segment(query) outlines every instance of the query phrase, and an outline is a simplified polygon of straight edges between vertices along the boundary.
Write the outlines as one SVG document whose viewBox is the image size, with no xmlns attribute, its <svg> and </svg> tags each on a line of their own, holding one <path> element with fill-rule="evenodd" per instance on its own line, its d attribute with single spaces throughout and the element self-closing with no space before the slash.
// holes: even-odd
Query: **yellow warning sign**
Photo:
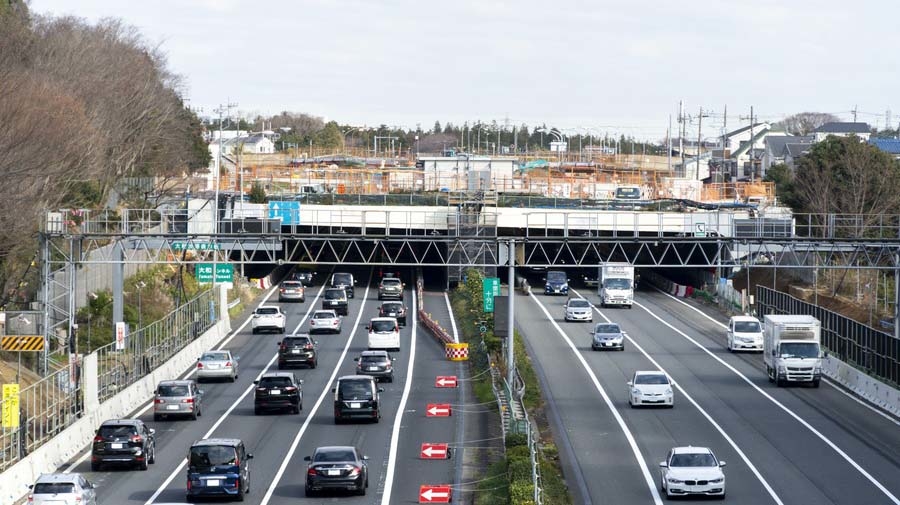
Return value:
<svg viewBox="0 0 900 505">
<path fill-rule="evenodd" d="M 468 360 L 468 343 L 445 343 L 445 355 L 448 360 L 453 361 L 463 361 Z"/>
<path fill-rule="evenodd" d="M 2 393 L 2 424 L 3 428 L 19 428 L 19 384 L 3 384 Z"/>
<path fill-rule="evenodd" d="M 1 337 L 0 342 L 0 350 L 9 351 L 42 351 L 44 348 L 44 337 L 39 335 L 9 335 Z"/>
</svg>

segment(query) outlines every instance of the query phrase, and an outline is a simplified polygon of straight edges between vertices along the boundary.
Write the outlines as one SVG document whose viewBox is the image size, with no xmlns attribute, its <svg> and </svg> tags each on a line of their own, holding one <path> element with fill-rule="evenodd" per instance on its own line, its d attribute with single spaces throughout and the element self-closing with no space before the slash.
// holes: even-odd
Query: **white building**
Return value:
<svg viewBox="0 0 900 505">
<path fill-rule="evenodd" d="M 516 158 L 510 158 L 500 157 L 496 158 L 463 154 L 453 157 L 420 157 L 417 164 L 420 169 L 424 171 L 424 190 L 440 190 L 444 189 L 452 191 L 467 190 L 491 190 L 502 191 L 514 189 L 513 182 L 513 174 L 517 164 Z"/>
<path fill-rule="evenodd" d="M 822 142 L 828 135 L 841 136 L 846 136 L 855 135 L 866 143 L 871 135 L 871 129 L 867 123 L 857 122 L 831 122 L 821 126 L 814 131 L 815 138 L 815 142 Z"/>
</svg>

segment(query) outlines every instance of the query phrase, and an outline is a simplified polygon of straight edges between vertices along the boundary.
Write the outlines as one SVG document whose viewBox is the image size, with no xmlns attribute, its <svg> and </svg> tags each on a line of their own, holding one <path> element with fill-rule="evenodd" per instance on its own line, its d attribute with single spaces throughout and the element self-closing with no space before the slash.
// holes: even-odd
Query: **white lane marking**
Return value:
<svg viewBox="0 0 900 505">
<path fill-rule="evenodd" d="M 450 300 L 448 295 L 446 291 L 443 293 L 450 318 L 451 329 L 453 334 L 454 343 L 459 343 L 458 331 L 456 325 Z"/>
<path fill-rule="evenodd" d="M 327 396 L 331 394 L 331 385 L 334 381 L 345 359 L 364 312 L 365 301 L 367 298 L 371 281 L 371 274 L 363 298 L 364 301 L 358 312 L 356 320 L 341 354 L 330 376 L 312 409 L 307 415 L 300 429 L 294 438 L 289 449 L 277 471 L 271 483 L 261 501 L 259 505 L 266 505 L 271 500 L 272 496 L 288 465 L 292 462 L 292 458 L 299 444 L 309 425 L 314 418 L 316 413 Z"/>
<path fill-rule="evenodd" d="M 663 504 L 654 479 L 651 475 L 650 471 L 633 435 L 593 371 L 585 359 L 572 341 L 550 314 L 546 308 L 535 295 L 531 298 L 537 304 L 544 313 L 547 319 L 556 329 L 573 352 L 590 378 L 595 388 L 600 394 L 617 423 L 625 436 L 644 477 L 655 504 L 659 505 Z"/>
<path fill-rule="evenodd" d="M 738 370 L 713 353 L 707 348 L 694 339 L 661 318 L 639 303 L 635 302 L 635 304 L 656 319 L 673 330 L 705 352 L 711 357 L 730 370 L 766 398 L 798 422 L 830 447 L 891 500 L 895 504 L 900 505 L 900 500 L 845 452 L 827 437 L 798 415 L 758 386 Z"/>
<path fill-rule="evenodd" d="M 391 440 L 388 457 L 388 464 L 385 472 L 386 476 L 381 503 L 384 505 L 389 505 L 390 501 L 395 471 L 400 431 L 403 413 L 404 413 L 413 380 L 414 362 L 416 348 L 417 332 L 417 323 L 416 296 L 412 296 L 412 303 L 413 323 L 407 374 L 407 378 L 392 429 Z"/>
<path fill-rule="evenodd" d="M 255 389 L 255 384 L 251 382 L 247 388 L 229 408 L 220 417 L 201 438 L 208 438 L 215 430 L 221 424 L 249 393 Z M 184 458 L 170 475 L 163 483 L 145 503 L 145 505 L 149 505 L 153 503 L 158 496 L 165 490 L 187 463 L 187 458 Z M 278 354 L 276 353 L 257 375 L 255 380 L 259 380 L 268 370 L 277 359 Z M 323 289 L 320 290 L 316 297 L 310 305 L 301 320 L 300 325 L 305 322 L 314 306 L 315 299 L 317 300 Z M 261 306 L 274 292 L 274 287 L 260 303 L 257 307 Z M 245 328 L 250 319 L 249 318 L 238 328 L 238 333 Z M 186 376 L 193 372 L 191 371 Z"/>
<path fill-rule="evenodd" d="M 222 341 L 217 345 L 217 349 L 220 349 L 226 345 L 239 333 L 243 330 L 250 321 L 248 317 L 242 325 L 241 325 Z M 86 461 L 92 452 L 88 450 L 65 469 L 62 473 L 70 473 L 78 466 Z M 139 417 L 146 413 L 154 403 L 148 402 L 143 408 L 137 411 L 135 417 Z M 276 290 L 273 287 L 263 298 L 257 306 L 257 308 L 266 302 Z M 181 380 L 185 379 L 193 374 L 196 369 L 192 367 L 183 375 L 178 379 Z M 90 442 L 87 447 L 90 448 Z"/>
<path fill-rule="evenodd" d="M 707 411 L 703 409 L 685 389 L 681 386 L 679 381 L 674 381 L 674 385 L 680 392 L 710 423 L 731 446 L 750 469 L 766 490 L 774 501 L 780 505 L 784 503 L 750 460 L 738 445 L 713 418 Z M 629 335 L 628 341 L 655 366 L 661 371 L 672 377 L 672 376 L 634 340 Z M 592 307 L 607 323 L 612 321 L 596 307 Z M 577 291 L 572 290 L 577 294 Z"/>
<path fill-rule="evenodd" d="M 882 417 L 894 424 L 900 426 L 900 421 L 892 416 L 861 399 L 846 391 L 839 385 L 824 377 L 822 381 L 829 385 L 842 394 Z M 723 328 L 727 328 L 726 324 L 716 320 L 704 312 L 665 292 L 656 288 L 661 293 L 678 303 L 694 311 L 703 317 Z"/>
</svg>

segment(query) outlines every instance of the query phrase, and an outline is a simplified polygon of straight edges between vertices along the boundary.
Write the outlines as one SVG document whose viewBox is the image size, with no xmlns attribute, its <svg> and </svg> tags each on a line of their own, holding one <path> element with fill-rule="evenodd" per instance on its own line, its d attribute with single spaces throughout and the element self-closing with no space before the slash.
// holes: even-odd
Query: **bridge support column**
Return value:
<svg viewBox="0 0 900 505">
<path fill-rule="evenodd" d="M 508 377 L 507 381 L 511 388 L 515 387 L 515 366 L 514 343 L 514 304 L 515 282 L 515 272 L 514 268 L 515 262 L 515 241 L 511 238 L 508 243 L 508 296 L 509 304 L 507 326 L 508 343 L 507 348 L 507 363 Z"/>
</svg>

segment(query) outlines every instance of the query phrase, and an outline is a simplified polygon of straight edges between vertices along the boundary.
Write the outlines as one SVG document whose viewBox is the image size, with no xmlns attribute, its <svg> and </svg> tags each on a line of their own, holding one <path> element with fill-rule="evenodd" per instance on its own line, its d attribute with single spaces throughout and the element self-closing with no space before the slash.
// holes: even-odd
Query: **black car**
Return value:
<svg viewBox="0 0 900 505">
<path fill-rule="evenodd" d="M 148 470 L 148 464 L 155 463 L 155 430 L 148 427 L 139 419 L 116 419 L 104 421 L 96 432 L 92 445 L 91 464 L 91 470 L 95 472 L 100 470 L 102 464 L 115 464 L 135 466 L 141 470 Z"/>
<path fill-rule="evenodd" d="M 250 491 L 250 474 L 249 461 L 253 458 L 252 454 L 246 452 L 245 446 L 241 440 L 228 438 L 202 439 L 193 443 L 189 451 L 188 462 L 186 495 L 189 502 L 196 497 L 233 497 L 239 501 L 244 501 L 244 495 Z"/>
<path fill-rule="evenodd" d="M 311 286 L 314 277 L 316 273 L 313 270 L 305 268 L 299 268 L 293 272 L 291 276 L 291 280 L 295 280 L 301 282 L 305 286 Z"/>
<path fill-rule="evenodd" d="M 367 456 L 362 455 L 358 449 L 352 446 L 328 446 L 317 448 L 312 455 L 304 458 L 308 463 L 305 493 L 308 497 L 314 496 L 318 493 L 325 490 L 342 490 L 351 491 L 358 495 L 365 495 L 368 484 Z"/>
<path fill-rule="evenodd" d="M 302 408 L 302 392 L 301 388 L 302 382 L 297 380 L 292 372 L 272 372 L 264 374 L 259 380 L 253 381 L 256 386 L 254 398 L 254 414 L 259 415 L 265 410 L 274 410 L 289 409 L 293 414 L 298 414 Z"/>
<path fill-rule="evenodd" d="M 329 288 L 324 291 L 322 305 L 322 309 L 331 309 L 340 315 L 349 315 L 349 307 L 348 296 L 344 288 Z"/>
<path fill-rule="evenodd" d="M 401 326 L 406 326 L 407 322 L 407 309 L 402 301 L 386 301 L 388 302 L 383 302 L 379 308 L 379 317 L 392 317 L 396 319 Z"/>
<path fill-rule="evenodd" d="M 333 288 L 344 288 L 348 298 L 354 298 L 354 287 L 356 284 L 353 274 L 344 272 L 337 272 L 332 275 L 329 286 Z"/>
<path fill-rule="evenodd" d="M 317 342 L 311 339 L 309 335 L 298 335 L 285 336 L 282 341 L 278 343 L 278 370 L 285 368 L 289 366 L 304 365 L 315 369 L 317 365 Z"/>
<path fill-rule="evenodd" d="M 357 362 L 356 370 L 358 375 L 366 375 L 374 377 L 379 380 L 384 380 L 388 382 L 393 382 L 394 375 L 393 366 L 394 359 L 388 352 L 379 350 L 373 351 L 363 351 L 360 355 L 353 360 Z"/>
<path fill-rule="evenodd" d="M 335 425 L 348 420 L 359 419 L 377 422 L 381 419 L 380 404 L 380 394 L 384 390 L 377 387 L 375 377 L 360 375 L 350 375 L 338 378 L 332 391 L 334 395 L 334 415 Z"/>
</svg>

